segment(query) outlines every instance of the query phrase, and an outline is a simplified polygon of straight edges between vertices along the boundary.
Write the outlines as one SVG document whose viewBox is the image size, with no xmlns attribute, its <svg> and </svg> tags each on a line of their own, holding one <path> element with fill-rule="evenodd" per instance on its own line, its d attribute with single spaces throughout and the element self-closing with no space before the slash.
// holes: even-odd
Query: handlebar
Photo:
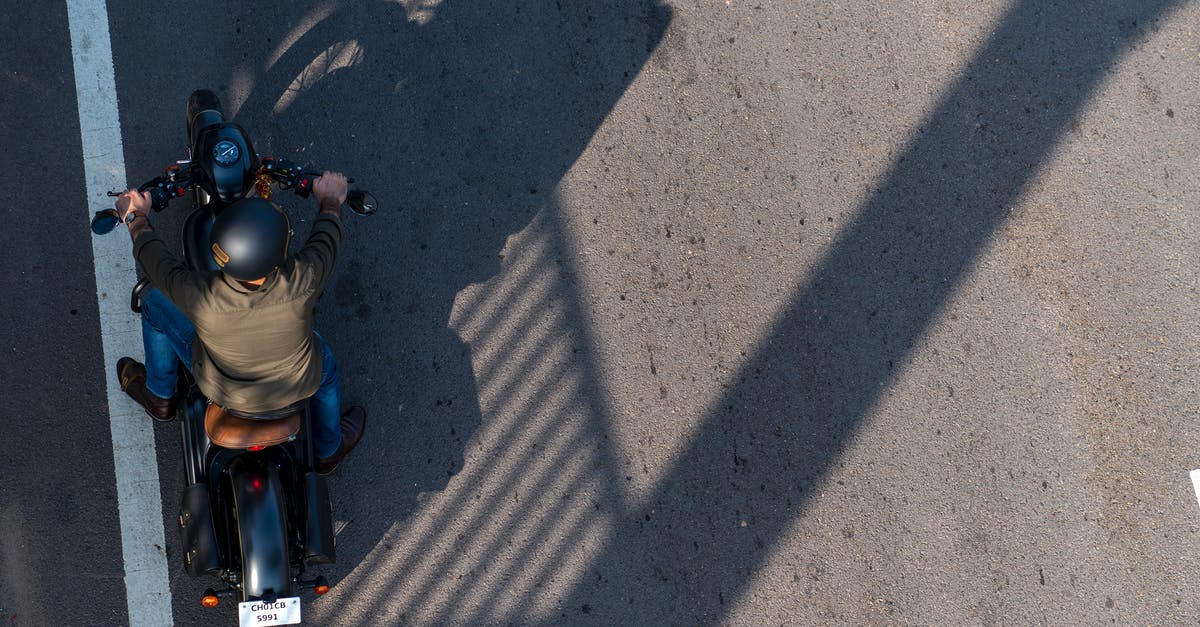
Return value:
<svg viewBox="0 0 1200 627">
<path fill-rule="evenodd" d="M 140 192 L 150 192 L 152 207 L 155 211 L 160 211 L 166 208 L 171 200 L 181 196 L 196 183 L 195 178 L 190 172 L 182 176 L 172 172 L 155 178 L 142 184 L 136 190 Z M 106 194 L 110 197 L 118 197 L 124 192 L 118 191 L 110 191 Z M 171 166 L 176 169 L 179 166 Z"/>
<path fill-rule="evenodd" d="M 261 162 L 260 173 L 265 174 L 280 184 L 281 188 L 292 190 L 302 197 L 307 197 L 312 191 L 312 186 L 316 178 L 321 177 L 325 172 L 305 168 L 290 162 L 272 157 L 262 157 Z M 348 178 L 347 182 L 351 184 L 355 182 L 353 178 Z"/>
<path fill-rule="evenodd" d="M 140 185 L 136 191 L 150 193 L 151 205 L 156 212 L 165 209 L 170 201 L 181 196 L 199 183 L 199 173 L 196 167 L 188 162 L 167 167 L 163 174 Z M 311 195 L 315 180 L 323 175 L 322 171 L 304 168 L 294 163 L 272 157 L 261 157 L 259 174 L 267 176 L 280 185 L 281 189 L 290 190 L 304 198 Z M 377 209 L 377 202 L 373 195 L 363 190 L 354 189 L 349 191 L 346 202 L 353 211 L 361 215 L 372 215 Z M 95 234 L 109 233 L 121 221 L 116 209 L 105 209 L 95 212 L 90 226 Z M 123 191 L 108 191 L 108 197 L 119 197 Z M 347 183 L 354 183 L 354 178 L 348 178 Z"/>
</svg>

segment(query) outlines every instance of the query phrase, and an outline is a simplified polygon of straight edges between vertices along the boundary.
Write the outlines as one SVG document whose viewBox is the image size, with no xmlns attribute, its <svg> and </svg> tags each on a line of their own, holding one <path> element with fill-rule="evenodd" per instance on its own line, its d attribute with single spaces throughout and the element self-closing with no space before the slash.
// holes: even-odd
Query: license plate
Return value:
<svg viewBox="0 0 1200 627">
<path fill-rule="evenodd" d="M 263 627 L 275 625 L 282 625 L 297 624 L 301 622 L 301 606 L 299 597 L 280 598 L 275 603 L 267 603 L 260 600 L 243 602 L 239 603 L 239 627 Z"/>
</svg>

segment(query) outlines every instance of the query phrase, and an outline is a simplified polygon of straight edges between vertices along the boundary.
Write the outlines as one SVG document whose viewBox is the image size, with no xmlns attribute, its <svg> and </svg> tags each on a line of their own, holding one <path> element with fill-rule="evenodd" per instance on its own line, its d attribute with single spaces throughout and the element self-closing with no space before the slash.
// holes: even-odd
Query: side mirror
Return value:
<svg viewBox="0 0 1200 627">
<path fill-rule="evenodd" d="M 120 222 L 120 217 L 115 209 L 108 209 L 96 212 L 91 222 L 91 230 L 98 235 L 106 234 L 112 231 Z"/>
<path fill-rule="evenodd" d="M 354 212 L 360 215 L 370 215 L 376 212 L 378 207 L 376 198 L 369 192 L 355 189 L 350 191 L 347 197 L 347 204 Z"/>
</svg>

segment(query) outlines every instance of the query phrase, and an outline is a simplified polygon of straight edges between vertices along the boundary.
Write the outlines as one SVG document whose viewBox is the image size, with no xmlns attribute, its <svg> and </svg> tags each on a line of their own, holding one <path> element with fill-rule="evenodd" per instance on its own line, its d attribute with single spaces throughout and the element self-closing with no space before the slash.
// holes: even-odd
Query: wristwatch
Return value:
<svg viewBox="0 0 1200 627">
<path fill-rule="evenodd" d="M 127 226 L 132 224 L 136 218 L 141 217 L 142 214 L 135 211 L 129 211 L 126 215 L 123 221 Z"/>
</svg>

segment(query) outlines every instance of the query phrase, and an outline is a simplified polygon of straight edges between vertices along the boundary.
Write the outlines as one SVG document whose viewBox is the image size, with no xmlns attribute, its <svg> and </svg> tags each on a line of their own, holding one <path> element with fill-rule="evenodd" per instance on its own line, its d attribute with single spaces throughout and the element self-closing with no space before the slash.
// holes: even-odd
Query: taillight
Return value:
<svg viewBox="0 0 1200 627">
<path fill-rule="evenodd" d="M 259 445 L 255 445 L 257 446 L 251 446 L 246 449 L 251 452 L 255 452 L 260 451 L 265 449 L 265 446 Z"/>
</svg>

